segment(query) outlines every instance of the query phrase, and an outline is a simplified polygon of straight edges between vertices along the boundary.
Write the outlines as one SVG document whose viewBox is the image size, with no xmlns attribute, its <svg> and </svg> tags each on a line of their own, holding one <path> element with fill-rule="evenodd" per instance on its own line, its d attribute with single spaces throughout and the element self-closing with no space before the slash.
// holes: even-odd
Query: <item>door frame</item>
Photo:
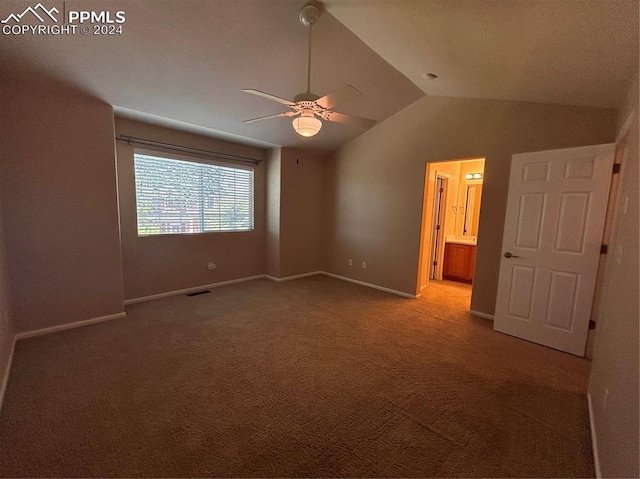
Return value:
<svg viewBox="0 0 640 479">
<path fill-rule="evenodd" d="M 615 143 L 614 165 L 618 165 L 619 174 L 612 174 L 603 233 L 602 244 L 607 246 L 611 245 L 613 234 L 617 224 L 618 211 L 621 206 L 620 184 L 624 175 L 624 166 L 627 162 L 630 133 L 630 128 L 635 114 L 631 112 L 627 117 L 621 128 Z M 602 300 L 606 295 L 608 285 L 607 264 L 608 266 L 607 255 L 601 254 L 599 260 L 591 316 L 595 323 L 594 328 L 589 330 L 588 334 L 585 357 L 592 359 L 595 343 L 595 333 L 601 320 L 601 312 Z M 607 254 L 614 254 L 611 250 Z"/>
<path fill-rule="evenodd" d="M 465 163 L 475 161 L 483 161 L 483 170 L 484 172 L 486 161 L 486 155 L 479 155 L 470 157 L 456 158 L 450 158 L 434 160 L 427 160 L 424 165 L 422 207 L 420 225 L 420 231 L 418 247 L 418 258 L 416 272 L 416 296 L 420 296 L 422 291 L 427 287 L 430 280 L 431 272 L 431 265 L 426 263 L 432 263 L 431 257 L 432 253 L 432 233 L 431 229 L 433 219 L 428 217 L 433 211 L 432 207 L 433 203 L 430 197 L 430 185 L 432 180 L 435 180 L 435 174 L 439 174 L 447 178 L 448 182 L 447 186 L 449 190 L 447 196 L 451 193 L 451 181 L 455 175 L 454 173 L 447 173 L 438 169 L 438 164 Z M 440 275 L 437 279 L 442 279 L 442 270 L 444 254 L 444 242 L 445 236 L 444 233 L 441 237 L 439 260 L 439 269 Z M 452 205 L 445 206 L 445 208 L 456 206 L 454 215 L 461 214 L 458 210 L 458 193 Z M 482 211 L 483 204 L 481 202 L 480 211 Z M 446 217 L 447 210 L 443 209 Z"/>
<path fill-rule="evenodd" d="M 428 279 L 442 280 L 443 263 L 444 253 L 444 235 L 446 218 L 447 198 L 450 179 L 452 175 L 436 170 L 435 175 L 433 208 L 433 212 L 431 228 L 431 239 L 429 259 L 430 262 Z M 438 192 L 438 183 L 442 181 L 442 192 Z"/>
</svg>

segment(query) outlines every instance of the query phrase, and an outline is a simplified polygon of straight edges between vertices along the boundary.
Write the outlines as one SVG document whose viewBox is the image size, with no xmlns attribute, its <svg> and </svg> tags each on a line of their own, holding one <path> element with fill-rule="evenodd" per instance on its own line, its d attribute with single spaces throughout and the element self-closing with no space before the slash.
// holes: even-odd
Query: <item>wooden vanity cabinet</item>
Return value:
<svg viewBox="0 0 640 479">
<path fill-rule="evenodd" d="M 472 283 L 476 256 L 476 246 L 472 245 L 453 243 L 445 243 L 444 261 L 443 268 L 443 278 L 449 280 Z"/>
</svg>

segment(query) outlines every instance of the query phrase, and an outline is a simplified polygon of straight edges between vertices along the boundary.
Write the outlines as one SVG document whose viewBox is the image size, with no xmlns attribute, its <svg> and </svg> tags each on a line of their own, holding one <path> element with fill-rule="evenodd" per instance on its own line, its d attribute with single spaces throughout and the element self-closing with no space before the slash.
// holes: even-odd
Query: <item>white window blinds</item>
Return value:
<svg viewBox="0 0 640 479">
<path fill-rule="evenodd" d="M 254 170 L 242 167 L 223 166 L 185 161 L 136 153 L 134 156 L 138 236 L 199 233 L 218 231 L 252 231 L 254 224 Z"/>
</svg>

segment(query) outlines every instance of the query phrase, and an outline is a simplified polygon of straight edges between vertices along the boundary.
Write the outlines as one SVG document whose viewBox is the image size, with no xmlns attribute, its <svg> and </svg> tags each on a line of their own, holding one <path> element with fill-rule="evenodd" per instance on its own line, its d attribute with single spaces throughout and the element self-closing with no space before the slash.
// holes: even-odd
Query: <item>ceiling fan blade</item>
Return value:
<svg viewBox="0 0 640 479">
<path fill-rule="evenodd" d="M 328 109 L 332 108 L 338 105 L 350 101 L 363 95 L 355 88 L 351 85 L 345 85 L 339 89 L 316 100 L 316 103 L 323 108 Z"/>
<path fill-rule="evenodd" d="M 289 111 L 290 112 L 285 112 L 277 114 L 270 115 L 256 118 L 248 120 L 244 120 L 243 123 L 250 123 L 254 122 L 273 118 L 284 117 L 292 117 L 298 114 L 299 114 L 299 112 Z"/>
<path fill-rule="evenodd" d="M 294 107 L 295 103 L 285 99 L 260 91 L 253 89 L 244 89 L 241 91 L 248 93 L 263 97 L 264 98 L 281 103 L 290 107 Z"/>
<path fill-rule="evenodd" d="M 369 128 L 375 125 L 378 121 L 370 119 L 331 111 L 325 111 L 320 114 L 322 118 L 328 121 L 346 124 L 351 124 L 359 126 L 365 128 Z"/>
</svg>

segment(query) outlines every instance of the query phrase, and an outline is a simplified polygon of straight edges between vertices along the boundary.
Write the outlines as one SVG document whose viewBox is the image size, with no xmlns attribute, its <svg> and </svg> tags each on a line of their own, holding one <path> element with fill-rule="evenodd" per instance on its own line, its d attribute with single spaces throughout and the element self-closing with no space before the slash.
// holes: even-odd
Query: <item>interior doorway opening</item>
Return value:
<svg viewBox="0 0 640 479">
<path fill-rule="evenodd" d="M 430 281 L 448 280 L 467 283 L 472 283 L 474 274 L 478 229 L 481 207 L 485 158 L 467 158 L 426 163 L 423 202 L 423 211 L 420 248 L 420 262 L 418 274 L 419 291 L 426 289 Z"/>
</svg>

